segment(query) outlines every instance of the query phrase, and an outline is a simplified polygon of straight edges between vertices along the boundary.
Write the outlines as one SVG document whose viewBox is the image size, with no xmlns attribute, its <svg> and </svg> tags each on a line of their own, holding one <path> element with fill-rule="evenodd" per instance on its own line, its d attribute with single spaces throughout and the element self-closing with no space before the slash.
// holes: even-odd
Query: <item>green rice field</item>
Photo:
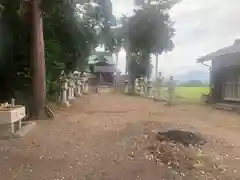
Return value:
<svg viewBox="0 0 240 180">
<path fill-rule="evenodd" d="M 175 90 L 175 96 L 178 101 L 185 102 L 196 103 L 200 102 L 201 96 L 201 94 L 208 94 L 209 92 L 209 87 L 185 87 L 178 86 Z M 167 89 L 165 88 L 164 87 L 161 91 L 163 96 L 167 96 Z"/>
</svg>

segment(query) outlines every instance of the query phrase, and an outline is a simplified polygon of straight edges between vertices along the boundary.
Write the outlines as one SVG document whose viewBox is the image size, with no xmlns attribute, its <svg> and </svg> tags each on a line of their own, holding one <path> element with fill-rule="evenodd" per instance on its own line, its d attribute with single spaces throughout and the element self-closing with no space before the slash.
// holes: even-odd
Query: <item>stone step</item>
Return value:
<svg viewBox="0 0 240 180">
<path fill-rule="evenodd" d="M 23 137 L 27 134 L 33 129 L 35 128 L 36 124 L 36 122 L 26 121 L 24 122 L 22 122 L 22 127 L 21 129 L 17 129 L 17 131 L 13 134 L 11 131 L 11 125 L 9 124 L 1 124 L 0 127 L 0 140 L 10 139 L 15 138 L 19 138 Z"/>
<path fill-rule="evenodd" d="M 218 109 L 220 109 L 230 111 L 235 111 L 240 109 L 240 105 L 235 104 L 223 103 L 217 103 L 216 105 L 215 103 L 215 108 Z"/>
</svg>

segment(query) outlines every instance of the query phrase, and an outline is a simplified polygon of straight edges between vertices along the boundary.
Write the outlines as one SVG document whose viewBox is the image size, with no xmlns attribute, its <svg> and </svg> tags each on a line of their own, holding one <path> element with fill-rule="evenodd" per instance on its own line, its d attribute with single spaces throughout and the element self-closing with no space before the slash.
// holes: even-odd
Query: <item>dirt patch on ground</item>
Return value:
<svg viewBox="0 0 240 180">
<path fill-rule="evenodd" d="M 196 134 L 188 131 L 176 130 L 168 130 L 170 131 L 162 132 L 158 132 L 156 136 L 156 138 L 160 141 L 164 141 L 171 142 L 169 141 L 176 143 L 181 144 L 185 146 L 196 146 L 203 145 L 205 142 L 205 140 L 199 135 Z"/>
</svg>

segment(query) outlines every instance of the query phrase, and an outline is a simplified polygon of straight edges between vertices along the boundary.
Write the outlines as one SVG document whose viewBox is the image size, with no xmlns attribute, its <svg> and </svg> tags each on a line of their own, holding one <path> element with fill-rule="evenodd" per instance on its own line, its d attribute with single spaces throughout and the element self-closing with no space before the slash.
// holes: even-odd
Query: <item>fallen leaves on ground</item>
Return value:
<svg viewBox="0 0 240 180">
<path fill-rule="evenodd" d="M 203 153 L 199 147 L 193 146 L 184 146 L 183 144 L 176 142 L 171 141 L 171 140 L 166 137 L 158 137 L 161 135 L 157 134 L 154 138 L 150 136 L 149 140 L 151 145 L 147 148 L 148 152 L 145 156 L 146 159 L 151 160 L 155 160 L 157 165 L 158 164 L 164 166 L 169 169 L 182 176 L 186 176 L 188 174 L 204 174 L 205 176 L 209 175 L 218 174 L 221 170 L 221 168 L 207 156 Z"/>
</svg>

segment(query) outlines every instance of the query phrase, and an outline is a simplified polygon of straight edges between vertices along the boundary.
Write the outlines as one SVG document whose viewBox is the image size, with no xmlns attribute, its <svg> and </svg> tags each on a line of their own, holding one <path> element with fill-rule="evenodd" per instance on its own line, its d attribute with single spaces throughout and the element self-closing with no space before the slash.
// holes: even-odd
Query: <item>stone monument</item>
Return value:
<svg viewBox="0 0 240 180">
<path fill-rule="evenodd" d="M 61 104 L 67 106 L 65 107 L 69 107 L 70 105 L 68 101 L 67 93 L 68 87 L 68 79 L 65 77 L 64 72 L 64 70 L 61 74 L 60 79 L 60 100 Z"/>
</svg>

